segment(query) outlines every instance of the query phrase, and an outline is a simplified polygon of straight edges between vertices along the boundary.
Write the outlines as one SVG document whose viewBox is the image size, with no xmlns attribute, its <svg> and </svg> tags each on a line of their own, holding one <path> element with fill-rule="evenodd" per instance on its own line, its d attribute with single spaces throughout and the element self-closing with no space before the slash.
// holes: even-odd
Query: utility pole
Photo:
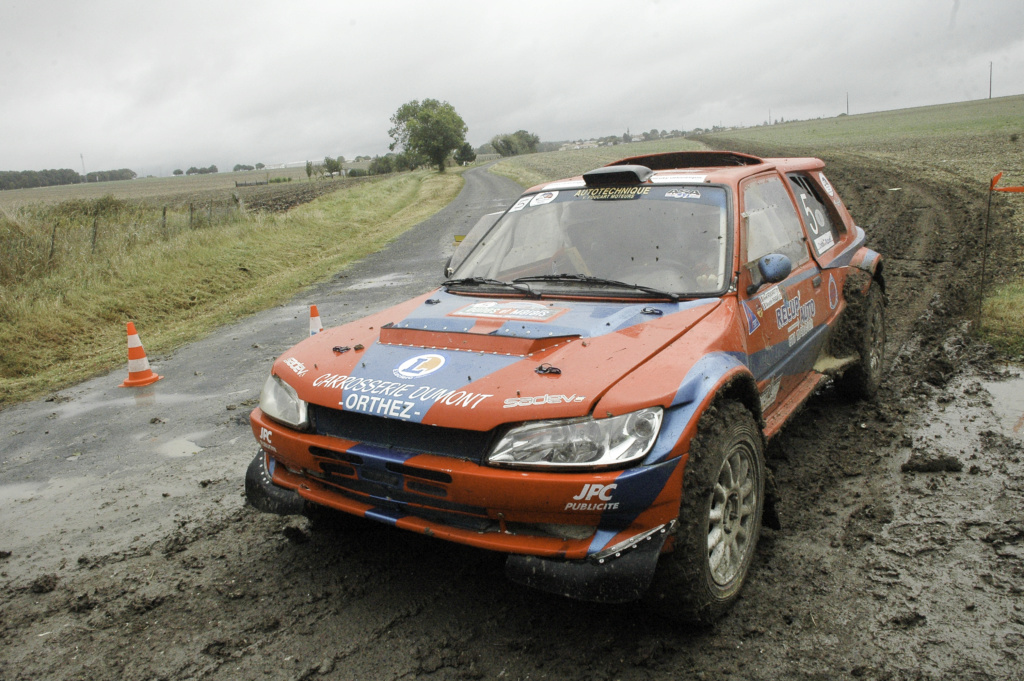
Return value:
<svg viewBox="0 0 1024 681">
<path fill-rule="evenodd" d="M 81 152 L 80 155 L 83 170 L 82 174 L 83 178 L 83 182 L 86 181 L 86 174 L 84 160 L 84 156 Z"/>
<path fill-rule="evenodd" d="M 849 114 L 849 94 L 847 90 L 846 95 L 846 112 L 848 116 Z"/>
<path fill-rule="evenodd" d="M 993 68 L 993 62 L 990 61 L 990 72 L 989 95 L 989 99 L 993 98 L 992 97 L 992 90 Z"/>
</svg>

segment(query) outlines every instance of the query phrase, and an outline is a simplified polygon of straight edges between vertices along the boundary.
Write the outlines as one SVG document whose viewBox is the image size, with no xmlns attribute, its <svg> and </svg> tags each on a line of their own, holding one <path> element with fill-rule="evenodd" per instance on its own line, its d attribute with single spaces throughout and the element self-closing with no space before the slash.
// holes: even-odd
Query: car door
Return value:
<svg viewBox="0 0 1024 681">
<path fill-rule="evenodd" d="M 810 251 L 796 204 L 782 177 L 777 173 L 765 173 L 746 180 L 740 184 L 741 236 L 741 261 L 740 294 L 748 319 L 749 347 L 757 349 L 749 357 L 749 365 L 758 383 L 763 411 L 767 420 L 792 397 L 800 397 L 817 384 L 817 375 L 812 373 L 814 363 L 825 337 L 830 308 L 828 285 Z M 777 283 L 763 282 L 758 266 L 759 259 L 770 254 L 785 255 L 793 267 L 785 279 Z"/>
</svg>

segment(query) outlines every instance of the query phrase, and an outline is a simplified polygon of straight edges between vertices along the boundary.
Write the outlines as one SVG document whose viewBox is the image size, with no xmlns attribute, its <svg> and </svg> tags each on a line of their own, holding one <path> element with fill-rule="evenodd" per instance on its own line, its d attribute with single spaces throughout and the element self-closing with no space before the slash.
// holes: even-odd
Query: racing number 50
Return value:
<svg viewBox="0 0 1024 681">
<path fill-rule="evenodd" d="M 820 226 L 813 210 L 807 203 L 807 194 L 801 192 L 800 197 L 801 203 L 805 212 L 809 216 L 808 224 L 815 236 L 819 236 L 819 230 Z"/>
</svg>

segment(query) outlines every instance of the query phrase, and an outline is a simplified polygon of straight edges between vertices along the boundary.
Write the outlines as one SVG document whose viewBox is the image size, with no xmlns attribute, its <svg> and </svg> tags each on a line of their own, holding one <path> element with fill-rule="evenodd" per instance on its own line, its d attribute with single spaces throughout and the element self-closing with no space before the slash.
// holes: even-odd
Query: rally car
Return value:
<svg viewBox="0 0 1024 681">
<path fill-rule="evenodd" d="M 284 353 L 274 364 L 250 423 L 260 447 L 246 474 L 246 494 L 253 507 L 285 515 L 332 509 L 430 536 L 508 554 L 505 573 L 514 581 L 569 597 L 607 603 L 644 598 L 671 616 L 693 621 L 712 621 L 737 597 L 754 555 L 767 497 L 764 445 L 817 389 L 830 380 L 849 394 L 870 398 L 880 386 L 885 335 L 882 265 L 815 158 L 760 158 L 736 152 L 668 152 L 628 158 L 576 177 L 533 187 L 501 215 L 486 218 L 465 237 L 444 270 L 448 278 L 439 289 L 353 323 L 319 332 Z"/>
</svg>

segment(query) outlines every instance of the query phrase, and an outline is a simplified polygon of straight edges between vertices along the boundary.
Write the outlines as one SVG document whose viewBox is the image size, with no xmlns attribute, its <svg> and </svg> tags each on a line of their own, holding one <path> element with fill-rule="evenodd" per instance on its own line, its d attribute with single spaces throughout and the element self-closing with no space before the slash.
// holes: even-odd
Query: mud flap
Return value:
<svg viewBox="0 0 1024 681">
<path fill-rule="evenodd" d="M 248 502 L 259 511 L 283 515 L 294 515 L 303 513 L 305 501 L 297 492 L 277 486 L 273 483 L 271 472 L 267 470 L 267 456 L 261 449 L 251 462 L 247 470 L 245 478 L 245 495 Z"/>
<path fill-rule="evenodd" d="M 667 533 L 661 533 L 625 552 L 619 558 L 609 558 L 602 563 L 592 560 L 571 561 L 548 559 L 525 555 L 509 555 L 506 564 L 506 575 L 511 581 L 543 591 L 560 595 L 578 600 L 602 603 L 623 603 L 640 599 L 650 586 Z"/>
</svg>

